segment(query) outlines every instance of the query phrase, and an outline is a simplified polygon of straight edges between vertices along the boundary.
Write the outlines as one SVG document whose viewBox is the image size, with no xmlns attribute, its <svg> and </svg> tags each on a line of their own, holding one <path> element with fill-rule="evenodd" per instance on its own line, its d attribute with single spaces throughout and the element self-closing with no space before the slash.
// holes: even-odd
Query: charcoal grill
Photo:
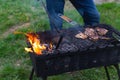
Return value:
<svg viewBox="0 0 120 80">
<path fill-rule="evenodd" d="M 120 35 L 120 33 L 112 27 L 110 25 L 100 24 L 92 27 L 102 27 L 108 29 L 109 31 L 106 35 L 106 36 L 112 38 L 109 40 L 102 40 L 94 41 L 96 42 L 87 39 L 85 40 L 74 38 L 74 35 L 79 31 L 79 27 L 75 27 L 67 29 L 61 30 L 61 32 L 65 34 L 65 35 L 61 41 L 62 42 L 57 41 L 60 43 L 53 43 L 60 46 L 52 52 L 50 53 L 43 52 L 43 54 L 41 55 L 37 55 L 33 53 L 30 53 L 30 57 L 32 61 L 33 66 L 29 80 L 32 80 L 33 74 L 35 72 L 37 76 L 38 77 L 42 77 L 43 80 L 47 80 L 47 77 L 50 76 L 59 74 L 67 72 L 69 72 L 86 69 L 93 68 L 97 67 L 104 66 L 108 79 L 109 80 L 110 80 L 109 71 L 108 73 L 107 66 L 114 65 L 117 70 L 117 72 L 120 80 L 120 72 L 118 63 L 120 62 L 120 42 L 113 37 L 112 34 L 113 32 L 117 34 L 118 35 Z M 57 32 L 50 31 L 46 31 L 44 32 L 37 32 L 37 33 L 40 37 L 40 38 L 43 42 L 54 41 L 54 37 L 57 37 L 61 35 L 56 33 Z M 31 47 L 29 43 L 27 42 L 28 43 L 28 47 Z M 48 37 L 45 37 L 46 36 Z"/>
</svg>

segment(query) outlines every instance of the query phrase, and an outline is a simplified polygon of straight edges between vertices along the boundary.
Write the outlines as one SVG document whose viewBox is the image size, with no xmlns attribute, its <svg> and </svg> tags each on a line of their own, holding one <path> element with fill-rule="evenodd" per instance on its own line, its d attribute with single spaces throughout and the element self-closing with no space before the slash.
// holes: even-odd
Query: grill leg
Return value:
<svg viewBox="0 0 120 80">
<path fill-rule="evenodd" d="M 110 80 L 109 72 L 108 71 L 107 66 L 104 66 L 106 74 L 108 80 Z"/>
<path fill-rule="evenodd" d="M 116 64 L 113 66 L 116 68 L 118 75 L 119 79 L 117 80 L 120 80 L 120 71 L 119 66 L 120 65 Z"/>
<path fill-rule="evenodd" d="M 34 69 L 33 67 L 30 75 L 29 80 L 32 80 L 33 79 Z"/>
</svg>

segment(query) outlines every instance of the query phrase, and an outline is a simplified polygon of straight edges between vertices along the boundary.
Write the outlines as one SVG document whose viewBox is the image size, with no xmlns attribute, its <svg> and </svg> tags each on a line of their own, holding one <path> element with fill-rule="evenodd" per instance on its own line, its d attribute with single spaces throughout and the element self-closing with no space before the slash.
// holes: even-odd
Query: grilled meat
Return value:
<svg viewBox="0 0 120 80">
<path fill-rule="evenodd" d="M 88 36 L 81 32 L 75 35 L 76 38 L 86 39 Z"/>
<path fill-rule="evenodd" d="M 109 31 L 108 30 L 104 28 L 96 27 L 95 30 L 97 31 L 98 35 L 102 36 L 105 35 L 107 35 L 105 34 Z"/>
<path fill-rule="evenodd" d="M 86 34 L 84 35 L 90 36 L 88 37 L 96 35 L 96 33 L 94 29 L 92 28 L 86 28 L 84 33 Z"/>
<path fill-rule="evenodd" d="M 86 33 L 84 34 L 88 36 L 90 40 L 96 41 L 100 38 L 99 37 L 96 31 L 92 28 L 86 28 L 84 33 Z"/>
<path fill-rule="evenodd" d="M 103 36 L 107 34 L 108 30 L 104 28 L 96 27 L 95 29 L 93 28 L 85 28 L 85 31 L 83 33 L 81 32 L 75 35 L 76 38 L 87 39 L 88 38 L 93 41 L 97 41 L 98 39 L 102 39 L 109 40 L 110 38 Z"/>
<path fill-rule="evenodd" d="M 93 41 L 97 41 L 99 38 L 99 36 L 97 35 L 93 35 L 95 36 L 90 36 L 89 39 Z"/>
</svg>

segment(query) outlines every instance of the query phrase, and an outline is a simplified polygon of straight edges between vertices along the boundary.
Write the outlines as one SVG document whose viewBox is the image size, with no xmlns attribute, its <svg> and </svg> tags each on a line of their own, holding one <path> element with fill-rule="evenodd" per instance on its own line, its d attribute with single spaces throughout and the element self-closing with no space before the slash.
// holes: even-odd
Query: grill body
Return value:
<svg viewBox="0 0 120 80">
<path fill-rule="evenodd" d="M 49 76 L 55 75 L 67 72 L 69 72 L 86 69 L 97 67 L 104 66 L 114 65 L 118 71 L 119 77 L 120 79 L 120 76 L 118 64 L 120 61 L 120 42 L 115 39 L 114 38 L 112 35 L 113 32 L 119 35 L 120 37 L 120 33 L 112 27 L 108 25 L 101 24 L 99 25 L 93 27 L 95 27 L 99 26 L 100 27 L 108 29 L 109 31 L 107 35 L 107 36 L 112 38 L 113 39 L 112 43 L 111 41 L 101 40 L 99 40 L 96 42 L 91 41 L 87 40 L 83 40 L 77 39 L 73 37 L 79 30 L 79 28 L 72 28 L 64 30 L 62 31 L 67 33 L 67 39 L 71 41 L 68 49 L 67 47 L 68 51 L 63 49 L 66 47 L 64 46 L 62 46 L 63 50 L 64 51 L 62 51 L 58 49 L 54 50 L 51 54 L 47 54 L 37 55 L 34 53 L 30 53 L 30 58 L 31 58 L 34 70 L 38 78 L 39 77 L 43 77 L 44 80 L 46 80 L 46 77 Z M 46 31 L 48 32 L 41 32 L 37 33 L 43 41 L 44 41 L 48 42 L 49 40 L 52 41 L 53 37 L 59 36 L 50 31 Z M 107 77 L 108 75 L 108 80 L 110 80 L 109 77 L 108 72 L 106 69 Z M 28 47 L 31 47 L 29 44 Z M 32 80 L 31 78 L 30 76 L 30 80 Z M 70 47 L 70 46 L 72 46 L 74 47 Z M 70 51 L 69 48 L 71 49 Z M 104 68 L 107 69 L 106 67 Z M 76 45 L 74 46 L 72 45 Z M 48 37 L 45 37 L 46 36 Z"/>
<path fill-rule="evenodd" d="M 43 55 L 39 56 L 33 53 L 30 53 L 30 55 L 33 65 L 35 72 L 38 77 L 47 76 L 55 75 L 60 74 L 65 72 L 69 72 L 73 71 L 86 69 L 90 68 L 103 66 L 107 66 L 119 63 L 120 61 L 120 45 L 113 45 L 109 46 L 105 48 L 90 49 L 86 51 L 81 52 L 77 51 L 79 52 L 70 52 L 62 54 L 61 54 L 58 52 L 51 54 Z"/>
</svg>

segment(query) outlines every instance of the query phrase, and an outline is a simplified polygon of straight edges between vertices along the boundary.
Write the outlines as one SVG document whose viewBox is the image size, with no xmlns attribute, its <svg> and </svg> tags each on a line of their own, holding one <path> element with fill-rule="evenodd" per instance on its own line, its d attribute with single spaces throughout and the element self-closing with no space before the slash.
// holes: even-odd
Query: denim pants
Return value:
<svg viewBox="0 0 120 80">
<path fill-rule="evenodd" d="M 93 25 L 98 24 L 100 20 L 100 16 L 98 11 L 93 1 L 94 0 L 70 0 L 70 1 L 82 17 L 84 22 L 84 25 Z M 46 0 L 47 8 L 47 10 L 49 14 L 50 24 L 51 30 L 54 30 L 57 26 L 57 29 L 62 29 L 62 24 L 63 20 L 58 16 L 59 13 L 63 14 L 64 12 L 64 8 L 65 0 Z"/>
</svg>

